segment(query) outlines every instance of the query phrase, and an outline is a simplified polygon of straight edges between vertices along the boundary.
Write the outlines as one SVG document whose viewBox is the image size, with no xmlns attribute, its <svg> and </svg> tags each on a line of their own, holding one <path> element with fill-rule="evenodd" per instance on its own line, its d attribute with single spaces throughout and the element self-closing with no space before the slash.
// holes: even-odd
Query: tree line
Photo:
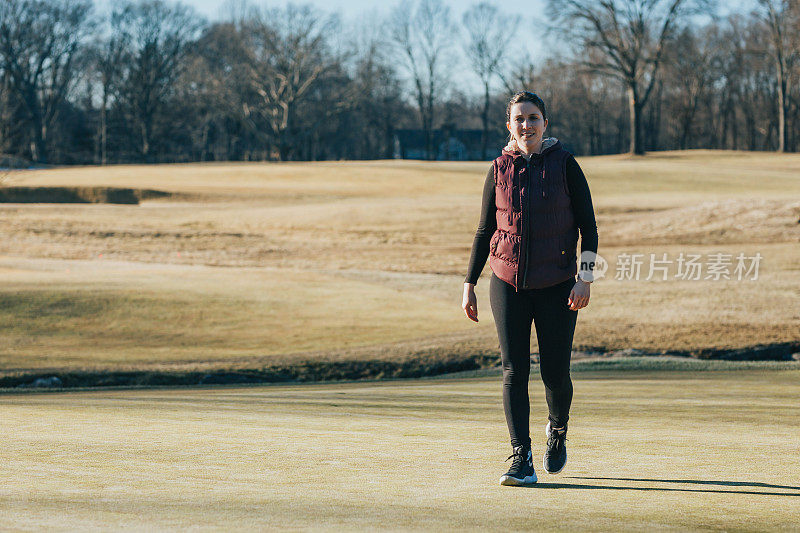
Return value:
<svg viewBox="0 0 800 533">
<path fill-rule="evenodd" d="M 372 159 L 391 157 L 398 129 L 422 130 L 427 154 L 434 154 L 433 131 L 443 127 L 480 130 L 482 156 L 492 158 L 504 140 L 505 103 L 516 90 L 533 90 L 547 102 L 551 134 L 563 139 L 575 154 L 642 153 L 647 150 L 698 148 L 797 151 L 800 140 L 800 10 L 797 0 L 760 0 L 755 10 L 716 16 L 710 0 L 549 0 L 547 14 L 508 12 L 490 2 L 475 3 L 458 18 L 442 0 L 405 0 L 397 3 L 383 20 L 368 20 L 348 27 L 338 15 L 295 3 L 271 9 L 240 1 L 226 4 L 227 15 L 210 22 L 182 3 L 159 0 L 115 0 L 109 13 L 100 13 L 90 0 L 1 0 L 0 5 L 0 167 L 18 164 L 93 164 L 190 161 Z M 556 43 L 548 57 L 536 64 L 524 50 L 531 38 Z"/>
</svg>

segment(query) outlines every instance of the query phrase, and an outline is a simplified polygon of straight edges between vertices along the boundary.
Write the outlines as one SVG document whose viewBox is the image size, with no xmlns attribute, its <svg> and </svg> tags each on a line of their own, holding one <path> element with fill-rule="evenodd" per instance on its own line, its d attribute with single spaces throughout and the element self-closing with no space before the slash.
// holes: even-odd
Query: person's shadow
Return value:
<svg viewBox="0 0 800 533">
<path fill-rule="evenodd" d="M 565 476 L 563 479 L 643 482 L 657 485 L 639 487 L 635 486 L 603 485 L 580 483 L 537 483 L 529 486 L 533 488 L 545 488 L 564 489 L 568 488 L 581 489 L 628 490 L 649 491 L 661 491 L 707 493 L 730 493 L 756 495 L 787 496 L 800 497 L 800 486 L 779 485 L 760 482 L 675 479 L 632 478 L 614 477 Z M 707 486 L 736 487 L 744 487 L 750 490 L 729 490 L 713 488 L 679 488 L 667 486 L 661 486 L 657 484 L 671 484 L 685 484 Z M 758 488 L 767 489 L 782 489 L 796 492 L 782 492 L 763 490 L 754 490 Z"/>
</svg>

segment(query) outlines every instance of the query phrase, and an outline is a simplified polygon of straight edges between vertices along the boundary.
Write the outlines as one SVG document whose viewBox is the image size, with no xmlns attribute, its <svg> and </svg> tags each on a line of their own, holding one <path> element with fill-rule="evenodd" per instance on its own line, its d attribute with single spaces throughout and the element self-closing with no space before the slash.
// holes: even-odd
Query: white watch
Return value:
<svg viewBox="0 0 800 533">
<path fill-rule="evenodd" d="M 594 277 L 593 272 L 589 271 L 580 271 L 578 275 L 580 280 L 581 280 L 587 283 L 591 283 L 594 281 Z"/>
</svg>

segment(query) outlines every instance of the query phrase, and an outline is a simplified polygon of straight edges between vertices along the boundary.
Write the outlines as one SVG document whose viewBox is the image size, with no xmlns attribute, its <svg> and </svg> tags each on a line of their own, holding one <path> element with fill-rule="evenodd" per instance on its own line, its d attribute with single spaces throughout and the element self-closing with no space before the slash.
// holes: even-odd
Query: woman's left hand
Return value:
<svg viewBox="0 0 800 533">
<path fill-rule="evenodd" d="M 590 284 L 579 279 L 573 287 L 570 293 L 568 301 L 568 306 L 570 310 L 577 310 L 586 307 L 588 304 L 590 296 Z"/>
</svg>

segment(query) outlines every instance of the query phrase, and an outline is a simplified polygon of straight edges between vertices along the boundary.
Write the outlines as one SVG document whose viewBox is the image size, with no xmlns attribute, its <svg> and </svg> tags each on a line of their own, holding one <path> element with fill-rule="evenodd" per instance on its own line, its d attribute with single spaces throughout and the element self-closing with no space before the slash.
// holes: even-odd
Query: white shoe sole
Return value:
<svg viewBox="0 0 800 533">
<path fill-rule="evenodd" d="M 505 475 L 501 476 L 500 480 L 500 484 L 504 486 L 521 486 L 531 484 L 535 484 L 538 480 L 535 473 L 531 476 L 527 476 L 521 480 L 510 476 Z"/>
</svg>

